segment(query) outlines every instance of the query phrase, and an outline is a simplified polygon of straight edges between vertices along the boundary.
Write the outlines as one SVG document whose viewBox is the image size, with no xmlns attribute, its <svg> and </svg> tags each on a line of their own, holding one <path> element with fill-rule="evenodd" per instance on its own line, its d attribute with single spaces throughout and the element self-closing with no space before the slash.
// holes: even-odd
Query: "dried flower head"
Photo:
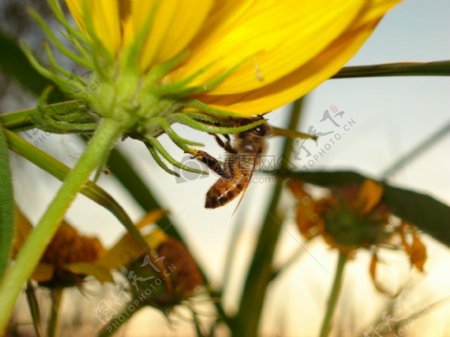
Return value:
<svg viewBox="0 0 450 337">
<path fill-rule="evenodd" d="M 296 220 L 300 233 L 308 240 L 321 235 L 327 244 L 348 256 L 354 255 L 358 249 L 369 249 L 373 251 L 372 261 L 370 265 L 370 274 L 377 289 L 386 292 L 376 280 L 376 270 L 378 259 L 377 253 L 378 249 L 396 237 L 400 239 L 403 250 L 409 256 L 411 265 L 422 272 L 426 258 L 426 248 L 422 242 L 415 227 L 404 222 L 396 223 L 391 222 L 393 215 L 383 201 L 383 187 L 379 184 L 372 180 L 365 180 L 361 186 L 353 185 L 332 189 L 328 196 L 315 200 L 309 193 L 305 191 L 303 183 L 297 180 L 290 180 L 288 185 L 297 199 L 296 214 Z"/>
<path fill-rule="evenodd" d="M 80 285 L 87 275 L 95 276 L 100 282 L 112 282 L 112 278 L 107 268 L 98 265 L 97 263 L 104 254 L 105 250 L 98 238 L 80 234 L 75 228 L 65 221 L 63 221 L 55 235 L 50 242 L 33 273 L 32 279 L 36 281 L 42 286 L 53 288 L 58 288 L 76 286 Z M 32 229 L 31 223 L 26 218 L 21 211 L 17 209 L 16 214 L 16 220 L 15 255 Z"/>
<path fill-rule="evenodd" d="M 194 260 L 186 247 L 176 240 L 167 236 L 163 241 L 152 250 L 150 254 L 145 254 L 134 260 L 126 267 L 126 275 L 130 284 L 130 288 L 134 298 L 139 300 L 142 306 L 146 305 L 150 305 L 162 310 L 167 310 L 192 296 L 202 283 L 202 278 Z"/>
</svg>

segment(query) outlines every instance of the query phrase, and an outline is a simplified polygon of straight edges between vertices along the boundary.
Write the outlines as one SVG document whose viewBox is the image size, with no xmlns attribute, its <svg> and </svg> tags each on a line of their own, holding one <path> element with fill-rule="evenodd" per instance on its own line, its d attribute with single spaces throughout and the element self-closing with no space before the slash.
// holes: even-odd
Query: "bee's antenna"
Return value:
<svg viewBox="0 0 450 337">
<path fill-rule="evenodd" d="M 319 137 L 317 135 L 309 134 L 301 132 L 295 130 L 280 128 L 271 126 L 271 136 L 282 136 L 292 138 L 311 139 L 316 141 Z"/>
</svg>

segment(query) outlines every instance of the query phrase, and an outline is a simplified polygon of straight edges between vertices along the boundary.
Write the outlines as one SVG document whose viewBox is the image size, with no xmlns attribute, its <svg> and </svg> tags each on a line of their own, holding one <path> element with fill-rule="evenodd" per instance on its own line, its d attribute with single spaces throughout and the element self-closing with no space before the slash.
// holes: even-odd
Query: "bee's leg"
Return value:
<svg viewBox="0 0 450 337">
<path fill-rule="evenodd" d="M 231 140 L 229 136 L 230 135 L 225 134 L 224 137 L 226 138 L 226 142 L 223 142 L 223 141 L 218 135 L 214 134 L 212 134 L 215 138 L 219 146 L 220 146 L 225 149 L 225 151 L 229 152 L 230 153 L 235 154 L 238 152 L 232 147 L 231 143 Z"/>
<path fill-rule="evenodd" d="M 192 155 L 192 157 L 202 162 L 208 166 L 209 168 L 220 176 L 225 178 L 229 178 L 229 174 L 226 172 L 229 170 L 225 170 L 219 160 L 218 160 L 206 152 L 201 150 L 193 150 L 190 152 Z"/>
</svg>

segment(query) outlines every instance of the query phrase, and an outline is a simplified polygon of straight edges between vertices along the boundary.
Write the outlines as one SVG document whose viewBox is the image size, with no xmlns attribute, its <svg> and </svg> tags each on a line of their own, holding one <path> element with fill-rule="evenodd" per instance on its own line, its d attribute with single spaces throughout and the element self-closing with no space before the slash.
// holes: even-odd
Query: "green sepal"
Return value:
<svg viewBox="0 0 450 337">
<path fill-rule="evenodd" d="M 89 69 L 93 68 L 85 59 L 74 53 L 66 47 L 64 45 L 55 35 L 50 27 L 46 23 L 44 19 L 33 9 L 29 7 L 28 12 L 36 21 L 41 27 L 47 36 L 50 40 L 61 53 L 75 62 Z"/>
</svg>

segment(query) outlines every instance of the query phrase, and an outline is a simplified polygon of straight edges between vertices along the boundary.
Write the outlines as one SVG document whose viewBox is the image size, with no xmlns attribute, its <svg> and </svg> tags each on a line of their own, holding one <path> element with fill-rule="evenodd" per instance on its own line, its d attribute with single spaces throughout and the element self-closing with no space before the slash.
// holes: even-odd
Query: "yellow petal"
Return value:
<svg viewBox="0 0 450 337">
<path fill-rule="evenodd" d="M 15 256 L 20 249 L 24 243 L 30 232 L 32 231 L 33 227 L 29 221 L 18 207 L 16 207 L 15 218 L 15 229 L 13 245 L 13 256 Z"/>
<path fill-rule="evenodd" d="M 108 50 L 113 54 L 117 52 L 121 44 L 121 32 L 119 12 L 119 1 L 103 0 L 66 0 L 67 5 L 73 17 L 80 29 L 86 33 L 86 17 L 85 19 L 83 11 L 85 4 L 88 11 L 86 14 L 90 15 L 94 26 L 95 31 L 99 39 Z"/>
<path fill-rule="evenodd" d="M 123 266 L 127 264 L 134 259 L 140 255 L 143 251 L 142 247 L 127 233 L 111 248 L 107 252 L 104 256 L 97 261 L 97 264 L 102 266 L 108 269 L 115 269 Z"/>
<path fill-rule="evenodd" d="M 420 238 L 415 227 L 407 222 L 403 221 L 400 226 L 399 231 L 401 242 L 404 250 L 410 259 L 411 266 L 416 267 L 419 271 L 423 272 L 425 263 L 427 258 L 427 252 L 426 247 L 420 239 Z M 408 234 L 412 234 L 411 243 L 408 242 Z"/>
<path fill-rule="evenodd" d="M 156 222 L 163 217 L 168 213 L 167 210 L 160 209 L 149 212 L 145 215 L 136 225 L 137 228 L 141 229 L 145 227 L 147 225 L 152 224 Z"/>
<path fill-rule="evenodd" d="M 49 281 L 53 278 L 54 268 L 52 265 L 44 263 L 39 263 L 34 270 L 32 275 L 32 279 L 39 282 L 44 282 Z"/>
<path fill-rule="evenodd" d="M 68 270 L 75 274 L 82 275 L 90 275 L 95 277 L 98 281 L 102 283 L 107 282 L 114 282 L 111 274 L 108 269 L 103 266 L 98 265 L 91 263 L 85 263 L 79 262 L 81 263 L 73 263 L 65 265 L 64 269 Z"/>
<path fill-rule="evenodd" d="M 424 266 L 427 259 L 427 252 L 426 247 L 420 239 L 419 234 L 418 236 L 417 230 L 413 229 L 413 233 L 412 234 L 413 236 L 410 253 L 410 259 L 411 265 L 416 267 L 419 271 L 423 272 L 424 270 Z"/>
<path fill-rule="evenodd" d="M 379 292 L 385 294 L 389 294 L 389 293 L 377 280 L 377 275 L 378 257 L 376 253 L 374 253 L 371 260 L 369 270 L 370 276 L 375 287 Z"/>
<path fill-rule="evenodd" d="M 383 194 L 383 187 L 379 184 L 372 180 L 366 179 L 360 188 L 358 193 L 357 200 L 357 206 L 362 207 L 361 212 L 363 215 L 369 213 L 380 201 Z"/>
<path fill-rule="evenodd" d="M 182 51 L 197 33 L 202 26 L 213 4 L 213 0 L 192 0 L 188 1 L 170 0 L 161 1 L 155 0 L 140 1 L 138 0 L 131 0 L 131 13 L 125 25 L 125 44 L 129 45 L 149 20 L 153 20 L 148 38 L 146 40 L 141 60 L 141 68 L 146 69 L 152 65 L 161 63 L 175 56 Z"/>
<path fill-rule="evenodd" d="M 365 8 L 361 14 L 357 19 L 353 26 L 364 25 L 372 21 L 378 20 L 402 0 L 372 0 L 367 2 Z"/>
<path fill-rule="evenodd" d="M 334 75 L 352 57 L 371 34 L 377 24 L 375 22 L 366 25 L 354 31 L 349 32 L 330 45 L 326 50 L 306 64 L 290 74 L 271 84 L 260 89 L 241 94 L 219 96 L 205 95 L 198 96 L 198 99 L 210 105 L 211 107 L 230 112 L 240 116 L 252 116 L 256 114 L 263 114 L 293 101 L 303 96 L 312 90 L 324 81 Z"/>
<path fill-rule="evenodd" d="M 161 63 L 173 57 L 183 50 L 186 46 L 193 38 L 201 28 L 212 6 L 213 2 L 212 0 L 191 0 L 189 1 L 177 1 L 176 11 L 174 12 L 170 28 L 167 33 L 164 39 L 164 42 L 158 52 L 155 63 Z"/>
<path fill-rule="evenodd" d="M 303 183 L 301 181 L 293 179 L 291 179 L 287 182 L 287 186 L 291 191 L 294 194 L 295 198 L 299 200 L 305 197 L 310 197 L 310 195 L 305 191 Z"/>
<path fill-rule="evenodd" d="M 69 10 L 75 22 L 81 30 L 85 31 L 85 26 L 82 17 L 82 0 L 66 0 L 66 3 Z"/>
<path fill-rule="evenodd" d="M 139 244 L 136 241 L 129 233 L 127 233 L 119 239 L 96 264 L 109 268 L 110 269 L 118 268 L 127 264 L 134 259 L 135 259 L 144 253 L 143 247 Z M 144 237 L 146 240 L 150 248 L 156 249 L 160 242 L 164 240 L 166 236 L 162 230 L 154 230 L 153 232 Z M 155 222 L 167 213 L 162 210 L 157 210 L 149 213 L 137 224 L 137 227 L 141 229 L 146 225 Z"/>
<path fill-rule="evenodd" d="M 240 94 L 214 96 L 210 93 L 197 97 L 201 100 L 215 108 L 231 112 L 240 116 L 248 116 L 265 113 L 291 102 L 308 93 L 324 81 L 335 74 L 353 56 L 372 33 L 382 15 L 396 4 L 399 0 L 374 0 L 366 5 L 364 12 L 354 21 L 349 29 L 317 56 L 304 65 L 296 69 L 288 75 L 271 84 L 255 90 Z"/>
<path fill-rule="evenodd" d="M 155 249 L 163 242 L 167 240 L 168 236 L 163 231 L 159 229 L 155 229 L 155 230 L 148 234 L 144 237 L 146 240 L 150 248 Z"/>
<path fill-rule="evenodd" d="M 209 25 L 212 29 L 205 36 L 203 40 L 196 39 L 197 44 L 192 45 L 192 55 L 184 65 L 174 73 L 174 78 L 183 78 L 214 62 L 213 66 L 196 79 L 193 85 L 199 85 L 215 77 L 246 60 L 238 69 L 216 88 L 210 94 L 232 94 L 252 90 L 274 82 L 306 63 L 323 50 L 334 40 L 345 31 L 363 7 L 366 1 L 362 0 L 345 1 L 337 0 L 318 0 L 314 1 L 304 0 L 261 0 L 257 1 L 229 0 L 234 6 L 228 5 L 224 13 L 232 17 L 232 23 L 228 20 L 218 21 L 217 25 Z"/>
</svg>

